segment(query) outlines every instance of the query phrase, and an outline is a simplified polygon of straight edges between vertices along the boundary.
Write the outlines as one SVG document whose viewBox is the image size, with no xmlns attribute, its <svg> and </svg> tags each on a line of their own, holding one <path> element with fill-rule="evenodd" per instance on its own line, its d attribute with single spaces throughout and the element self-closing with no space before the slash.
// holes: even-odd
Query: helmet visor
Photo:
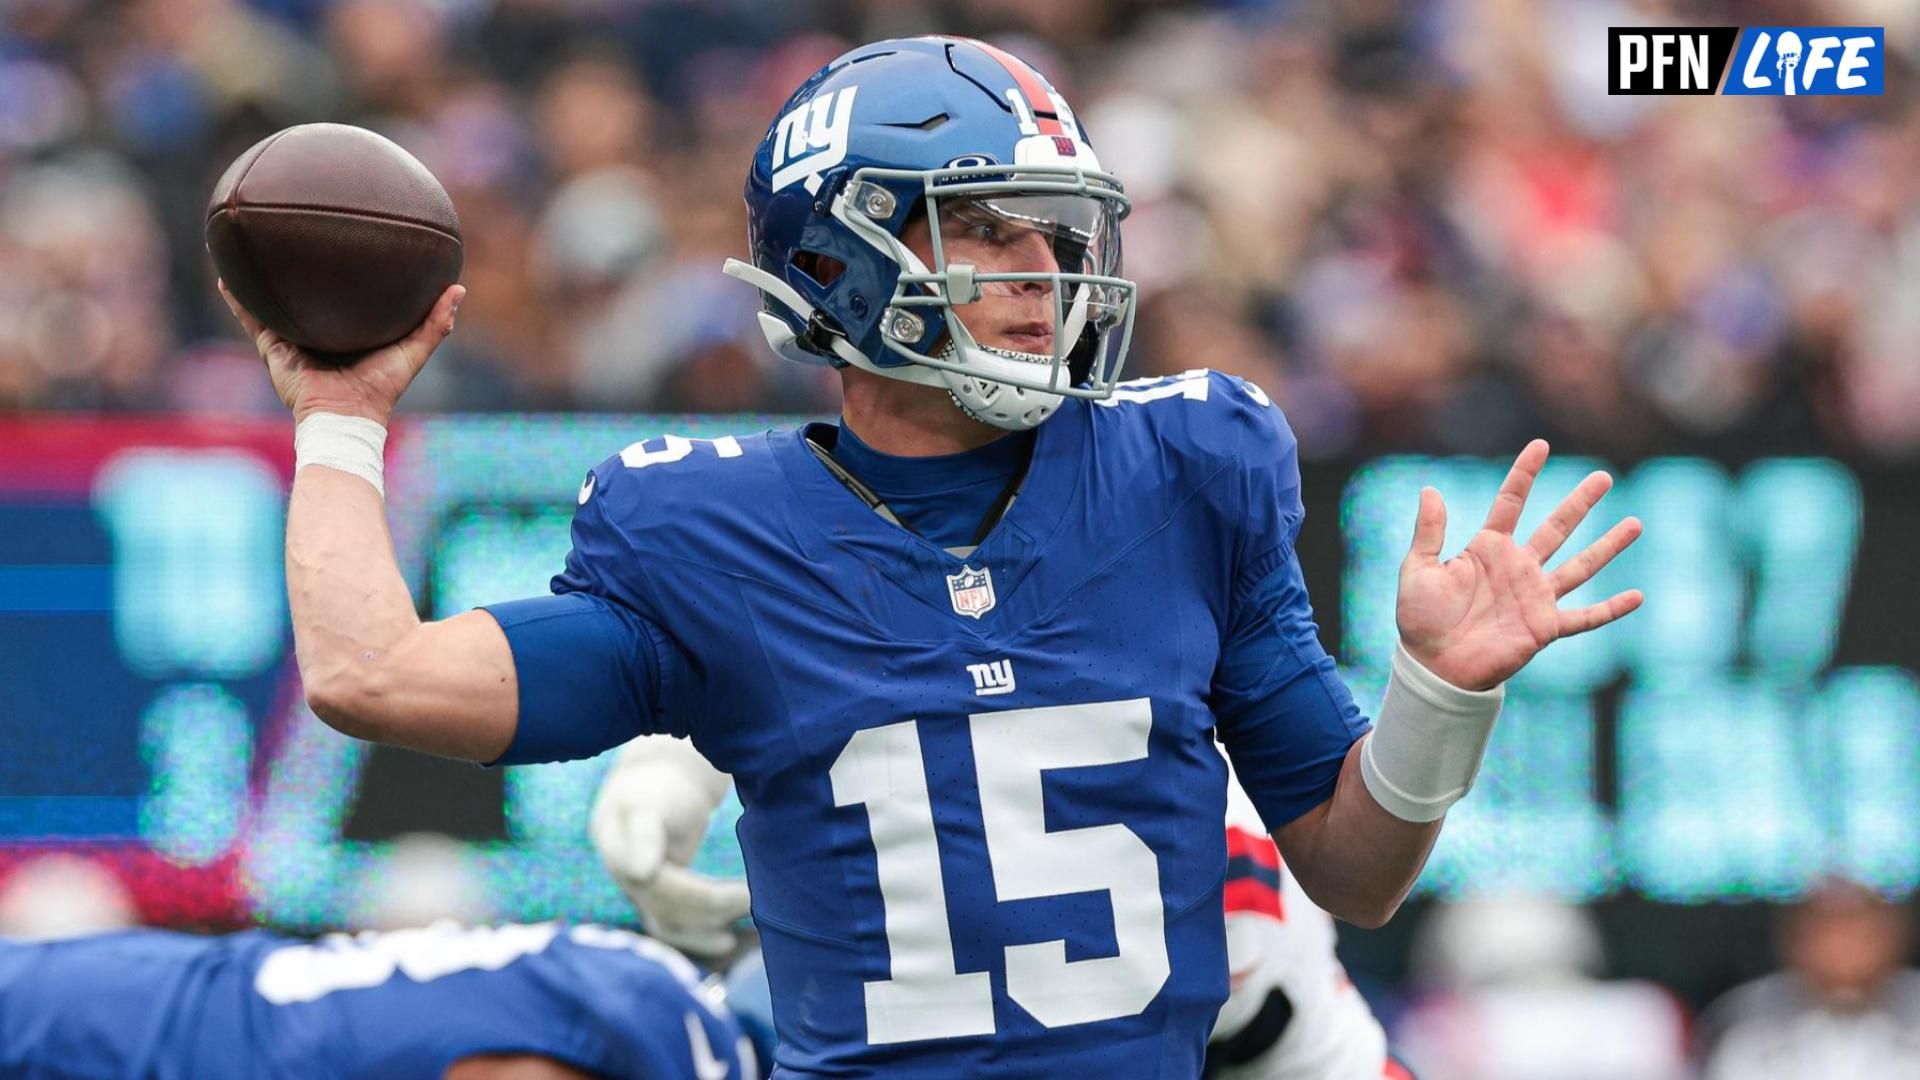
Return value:
<svg viewBox="0 0 1920 1080">
<path fill-rule="evenodd" d="M 1011 169 L 998 165 L 958 166 L 932 171 L 861 168 L 838 203 L 841 220 L 892 257 L 901 268 L 881 324 L 883 345 L 894 355 L 923 366 L 1016 387 L 1089 398 L 1107 398 L 1117 382 L 1130 339 L 1136 284 L 1123 278 L 1119 223 L 1130 205 L 1117 179 L 1106 173 L 1064 164 L 1036 163 Z M 905 239 L 868 216 L 870 206 L 881 216 L 892 214 L 896 199 L 886 183 L 913 182 L 930 224 L 931 260 L 915 254 Z M 944 329 L 929 340 L 923 312 L 939 318 Z"/>
<path fill-rule="evenodd" d="M 964 186 L 977 189 L 954 195 L 928 194 L 929 212 L 938 223 L 933 240 L 934 261 L 922 295 L 949 308 L 949 328 L 954 344 L 982 348 L 1005 359 L 1024 362 L 1011 378 L 1003 371 L 995 378 L 1039 389 L 1065 391 L 1078 386 L 1102 395 L 1117 377 L 1120 352 L 1113 338 L 1124 329 L 1133 286 L 1121 278 L 1120 222 L 1126 203 L 1107 195 L 1021 190 L 1021 176 Z"/>
<path fill-rule="evenodd" d="M 980 273 L 1004 272 L 1049 275 L 1054 273 L 1117 276 L 1121 267 L 1118 208 L 1111 202 L 1083 196 L 1010 194 L 998 196 L 962 196 L 939 201 L 940 241 L 947 263 L 972 261 Z"/>
</svg>

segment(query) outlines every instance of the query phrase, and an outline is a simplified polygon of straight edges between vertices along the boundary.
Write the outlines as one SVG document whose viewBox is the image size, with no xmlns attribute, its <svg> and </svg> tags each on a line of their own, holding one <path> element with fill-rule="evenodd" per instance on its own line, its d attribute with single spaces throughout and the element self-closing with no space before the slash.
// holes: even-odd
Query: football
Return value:
<svg viewBox="0 0 1920 1080">
<path fill-rule="evenodd" d="M 427 168 L 399 145 L 367 129 L 344 124 L 314 123 L 286 128 L 257 143 L 231 164 L 215 187 L 207 211 L 205 240 L 216 269 L 235 299 L 265 326 L 304 349 L 340 363 L 398 340 L 417 327 L 462 269 L 463 249 L 456 212 L 448 193 Z"/>
</svg>

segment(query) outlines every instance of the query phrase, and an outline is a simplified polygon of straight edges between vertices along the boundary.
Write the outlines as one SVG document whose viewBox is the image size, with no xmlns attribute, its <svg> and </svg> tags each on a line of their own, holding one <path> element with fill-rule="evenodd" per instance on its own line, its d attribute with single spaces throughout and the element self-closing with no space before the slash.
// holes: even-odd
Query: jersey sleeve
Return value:
<svg viewBox="0 0 1920 1080">
<path fill-rule="evenodd" d="M 582 489 L 583 499 L 572 523 L 572 546 L 563 571 L 552 579 L 553 595 L 486 606 L 505 631 L 513 654 L 519 686 L 519 711 L 513 744 L 495 764 L 519 764 L 587 758 L 644 734 L 688 735 L 684 710 L 672 707 L 686 662 L 678 647 L 648 616 L 648 594 L 619 523 L 622 513 L 640 505 L 617 457 L 596 468 Z"/>
<path fill-rule="evenodd" d="M 1229 384 L 1219 389 L 1237 398 L 1230 420 L 1238 430 L 1238 508 L 1229 627 L 1210 693 L 1220 736 L 1241 782 L 1269 830 L 1276 830 L 1331 796 L 1347 751 L 1369 727 L 1322 645 L 1294 545 L 1304 518 L 1296 441 L 1281 412 L 1252 383 L 1217 375 Z"/>
</svg>

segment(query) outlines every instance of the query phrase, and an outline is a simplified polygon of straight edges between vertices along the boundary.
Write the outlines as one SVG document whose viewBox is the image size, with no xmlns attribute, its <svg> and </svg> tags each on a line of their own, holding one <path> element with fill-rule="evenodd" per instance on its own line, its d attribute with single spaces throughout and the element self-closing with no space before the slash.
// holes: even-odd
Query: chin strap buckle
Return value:
<svg viewBox="0 0 1920 1080">
<path fill-rule="evenodd" d="M 833 345 L 836 340 L 843 342 L 847 340 L 845 333 L 820 309 L 814 309 L 809 312 L 805 329 L 796 339 L 800 346 L 829 360 L 836 365 L 844 364 Z"/>
</svg>

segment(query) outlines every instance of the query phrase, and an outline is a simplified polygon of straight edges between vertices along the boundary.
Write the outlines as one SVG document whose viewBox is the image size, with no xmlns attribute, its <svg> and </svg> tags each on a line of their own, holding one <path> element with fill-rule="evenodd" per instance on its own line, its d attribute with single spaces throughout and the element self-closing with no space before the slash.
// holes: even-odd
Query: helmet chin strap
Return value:
<svg viewBox="0 0 1920 1080">
<path fill-rule="evenodd" d="M 993 369 L 1028 363 L 980 344 L 957 316 L 948 318 L 948 344 L 941 357 L 945 360 L 961 360 L 972 371 L 964 372 L 941 369 L 929 369 L 940 375 L 955 405 L 976 420 L 1004 430 L 1018 431 L 1031 429 L 1048 419 L 1063 401 L 1062 395 L 992 378 Z"/>
</svg>

